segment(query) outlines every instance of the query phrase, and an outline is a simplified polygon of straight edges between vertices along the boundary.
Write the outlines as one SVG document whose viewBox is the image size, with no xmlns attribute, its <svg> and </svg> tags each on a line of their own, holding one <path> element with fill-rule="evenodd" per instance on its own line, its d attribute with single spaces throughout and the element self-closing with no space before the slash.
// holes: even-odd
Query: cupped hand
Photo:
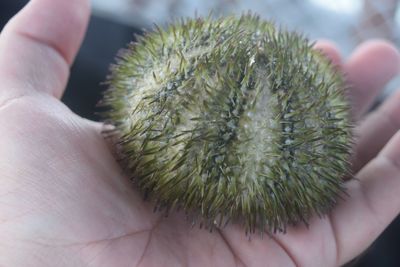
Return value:
<svg viewBox="0 0 400 267">
<path fill-rule="evenodd" d="M 348 81 L 352 86 L 353 115 L 358 121 L 353 170 L 357 178 L 346 182 L 348 196 L 327 217 L 312 219 L 309 228 L 302 226 L 289 228 L 286 234 L 248 238 L 239 226 L 231 225 L 213 232 L 191 226 L 182 213 L 173 213 L 167 218 L 152 211 L 152 204 L 144 201 L 122 173 L 101 133 L 103 125 L 79 117 L 59 101 L 68 79 L 69 70 L 85 32 L 90 10 L 88 0 L 31 0 L 28 5 L 7 24 L 0 36 L 0 260 L 0 266 L 109 266 L 113 267 L 154 266 L 338 266 L 352 259 L 368 247 L 400 211 L 400 94 L 393 95 L 377 110 L 365 117 L 365 112 L 381 89 L 399 70 L 400 59 L 398 51 L 391 45 L 382 41 L 370 41 L 359 46 L 347 61 L 343 62 L 333 44 L 322 40 L 315 47 L 320 49 L 340 68 L 346 73 Z"/>
</svg>

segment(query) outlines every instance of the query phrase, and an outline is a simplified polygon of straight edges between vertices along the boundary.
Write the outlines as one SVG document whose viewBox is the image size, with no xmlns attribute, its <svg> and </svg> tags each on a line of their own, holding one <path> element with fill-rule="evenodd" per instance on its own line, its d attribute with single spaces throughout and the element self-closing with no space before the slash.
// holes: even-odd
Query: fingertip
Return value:
<svg viewBox="0 0 400 267">
<path fill-rule="evenodd" d="M 375 98 L 384 88 L 387 83 L 399 73 L 400 69 L 400 55 L 396 46 L 387 41 L 376 39 L 374 40 L 367 41 L 359 45 L 344 65 L 344 70 L 347 76 L 348 81 L 352 86 L 352 97 L 357 115 L 361 114 L 368 108 Z"/>
<path fill-rule="evenodd" d="M 364 69 L 368 69 L 369 66 L 374 66 L 374 68 L 369 68 L 374 71 L 378 71 L 377 75 L 378 74 L 386 74 L 386 76 L 392 76 L 399 73 L 400 69 L 400 55 L 399 51 L 395 45 L 385 40 L 378 39 L 374 39 L 365 42 L 359 45 L 353 53 L 347 62 L 350 68 L 353 66 L 360 67 L 364 70 Z M 370 64 L 362 66 L 367 59 Z"/>
<path fill-rule="evenodd" d="M 342 58 L 339 50 L 336 44 L 333 42 L 329 40 L 323 39 L 321 39 L 317 41 L 313 47 L 315 49 L 319 51 L 330 60 L 333 65 L 338 66 L 340 67 L 342 63 Z"/>
</svg>

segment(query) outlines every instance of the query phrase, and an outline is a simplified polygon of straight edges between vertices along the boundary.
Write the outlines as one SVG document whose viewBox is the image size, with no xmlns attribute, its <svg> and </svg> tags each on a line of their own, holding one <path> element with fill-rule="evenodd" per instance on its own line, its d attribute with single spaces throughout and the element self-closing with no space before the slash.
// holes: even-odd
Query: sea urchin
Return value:
<svg viewBox="0 0 400 267">
<path fill-rule="evenodd" d="M 146 197 L 155 201 L 158 209 L 168 210 L 181 208 L 202 224 L 211 228 L 233 220 L 242 224 L 247 232 L 253 232 L 257 229 L 270 232 L 283 231 L 289 225 L 308 221 L 313 214 L 322 215 L 330 211 L 343 189 L 342 177 L 348 172 L 351 137 L 349 106 L 345 96 L 345 85 L 340 74 L 302 35 L 277 28 L 271 23 L 250 14 L 239 18 L 231 17 L 216 19 L 190 19 L 145 35 L 121 53 L 109 79 L 109 89 L 105 94 L 102 104 L 106 107 L 105 120 L 115 126 L 114 134 L 117 139 L 121 164 Z"/>
</svg>

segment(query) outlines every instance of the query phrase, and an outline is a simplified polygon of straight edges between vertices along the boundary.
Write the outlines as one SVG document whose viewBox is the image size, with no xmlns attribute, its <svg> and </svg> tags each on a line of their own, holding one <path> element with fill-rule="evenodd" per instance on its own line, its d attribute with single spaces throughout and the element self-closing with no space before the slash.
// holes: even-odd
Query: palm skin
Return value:
<svg viewBox="0 0 400 267">
<path fill-rule="evenodd" d="M 144 202 L 122 174 L 101 134 L 101 127 L 97 124 L 78 117 L 59 102 L 48 96 L 30 96 L 9 100 L 0 110 L 0 124 L 8 126 L 2 133 L 0 144 L 2 148 L 1 158 L 6 160 L 1 163 L 3 178 L 12 180 L 1 187 L 1 215 L 8 218 L 1 223 L 2 240 L 6 244 L 12 242 L 13 246 L 6 247 L 2 252 L 13 260 L 7 266 L 27 266 L 26 259 L 18 257 L 24 249 L 30 249 L 28 257 L 51 266 L 53 262 L 60 266 L 245 266 L 295 266 L 295 262 L 304 266 L 321 266 L 322 262 L 328 266 L 334 266 L 336 262 L 336 245 L 329 219 L 315 219 L 309 229 L 298 227 L 292 241 L 285 246 L 279 237 L 253 236 L 250 242 L 240 227 L 232 226 L 211 233 L 198 227 L 192 227 L 182 214 L 174 213 L 167 218 L 158 213 L 153 213 L 151 203 Z M 290 255 L 304 248 L 307 243 L 307 251 L 300 258 Z"/>
<path fill-rule="evenodd" d="M 287 233 L 261 237 L 254 235 L 249 239 L 239 225 L 230 225 L 212 232 L 192 226 L 182 213 L 172 212 L 168 218 L 153 212 L 153 204 L 144 201 L 125 176 L 115 160 L 110 147 L 101 134 L 103 126 L 99 123 L 88 121 L 73 113 L 57 99 L 61 94 L 68 76 L 68 66 L 72 61 L 83 35 L 88 15 L 88 6 L 80 0 L 63 1 L 45 0 L 33 0 L 4 30 L 0 39 L 0 76 L 3 83 L 0 89 L 0 175 L 0 266 L 222 266 L 338 266 L 350 260 L 368 247 L 371 243 L 400 211 L 400 135 L 398 131 L 400 123 L 400 94 L 393 97 L 357 128 L 359 135 L 355 149 L 354 170 L 358 179 L 346 182 L 349 196 L 324 218 L 313 218 L 308 228 L 301 225 L 289 228 Z M 322 41 L 316 45 L 339 67 L 343 69 L 353 87 L 354 117 L 359 118 L 383 85 L 399 70 L 399 55 L 394 47 L 382 41 L 370 42 L 357 49 L 347 62 L 342 64 L 339 55 L 332 44 Z M 40 10 L 42 20 L 29 32 L 22 30 L 25 23 L 36 19 Z M 46 24 L 69 20 L 75 26 L 59 25 L 62 29 L 53 29 Z M 49 8 L 49 14 L 42 11 L 44 7 Z M 44 26 L 48 35 L 40 33 Z"/>
</svg>

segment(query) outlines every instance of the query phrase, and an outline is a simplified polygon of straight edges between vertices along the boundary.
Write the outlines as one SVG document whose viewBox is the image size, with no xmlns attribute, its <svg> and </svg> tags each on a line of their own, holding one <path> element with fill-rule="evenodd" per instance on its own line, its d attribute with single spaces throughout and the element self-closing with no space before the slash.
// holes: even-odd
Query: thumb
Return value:
<svg viewBox="0 0 400 267">
<path fill-rule="evenodd" d="M 90 10 L 89 0 L 31 0 L 19 13 L 8 22 L 0 36 L 0 79 L 2 83 L 0 90 L 0 106 L 9 99 L 39 91 L 49 93 L 60 99 L 69 76 L 69 69 L 80 46 L 87 26 Z"/>
</svg>

